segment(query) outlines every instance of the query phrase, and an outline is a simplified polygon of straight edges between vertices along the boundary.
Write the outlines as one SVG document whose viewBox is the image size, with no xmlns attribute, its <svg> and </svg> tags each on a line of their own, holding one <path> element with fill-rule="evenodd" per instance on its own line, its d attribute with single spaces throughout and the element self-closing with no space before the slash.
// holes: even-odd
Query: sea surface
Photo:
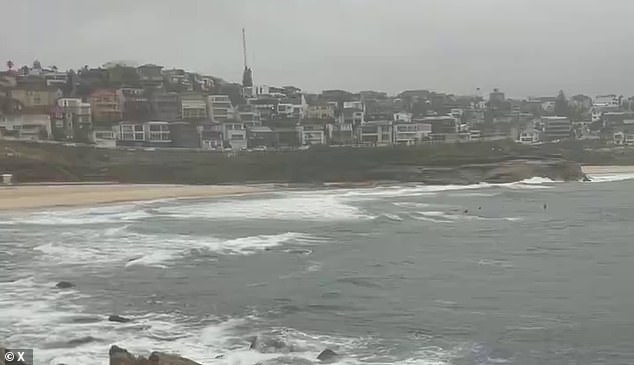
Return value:
<svg viewBox="0 0 634 365">
<path fill-rule="evenodd" d="M 142 355 L 154 350 L 176 352 L 204 364 L 311 363 L 327 347 L 340 354 L 339 364 L 634 364 L 634 181 L 630 175 L 600 177 L 589 183 L 562 183 L 539 178 L 503 185 L 437 186 L 413 185 L 357 189 L 281 190 L 248 196 L 202 200 L 172 200 L 31 213 L 5 212 L 0 214 L 0 344 L 15 347 L 35 347 L 36 364 L 108 364 L 108 347 L 115 344 Z M 133 319 L 129 323 L 108 322 L 110 313 Z M 61 279 L 76 284 L 72 289 L 54 289 Z M 249 350 L 252 336 L 269 345 Z"/>
</svg>

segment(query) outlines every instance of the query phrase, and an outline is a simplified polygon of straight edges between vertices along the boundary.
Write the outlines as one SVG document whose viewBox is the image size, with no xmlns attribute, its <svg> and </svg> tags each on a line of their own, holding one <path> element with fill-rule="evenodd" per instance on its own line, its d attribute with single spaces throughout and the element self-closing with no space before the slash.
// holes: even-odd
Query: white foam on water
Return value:
<svg viewBox="0 0 634 365">
<path fill-rule="evenodd" d="M 124 205 L 102 206 L 98 207 L 86 208 L 62 209 L 23 214 L 9 218 L 10 222 L 14 224 L 52 225 L 56 226 L 65 225 L 83 225 L 94 224 L 117 223 L 139 220 L 140 219 L 151 217 L 152 215 L 144 210 L 142 205 L 126 204 Z"/>
<path fill-rule="evenodd" d="M 85 298 L 78 291 L 71 289 L 58 290 L 54 288 L 55 282 L 39 282 L 32 276 L 12 282 L 0 283 L 0 288 L 4 295 L 0 299 L 0 335 L 7 346 L 18 346 L 27 343 L 35 348 L 35 362 L 43 364 L 108 364 L 108 348 L 114 344 L 127 349 L 132 353 L 146 356 L 152 351 L 175 353 L 203 364 L 234 365 L 250 365 L 260 362 L 272 364 L 278 363 L 279 359 L 292 357 L 302 362 L 316 362 L 317 355 L 325 348 L 330 348 L 344 356 L 334 364 L 346 364 L 357 365 L 370 363 L 374 365 L 391 363 L 404 364 L 448 364 L 440 360 L 448 357 L 449 352 L 438 348 L 427 348 L 414 354 L 409 359 L 384 362 L 362 360 L 358 350 L 368 353 L 376 346 L 367 339 L 305 333 L 294 329 L 277 327 L 269 328 L 256 317 L 221 319 L 210 317 L 201 321 L 176 313 L 165 314 L 157 313 L 118 313 L 133 320 L 124 324 L 107 321 L 106 315 L 87 313 L 83 306 L 75 304 Z M 294 349 L 290 354 L 283 351 L 264 353 L 249 349 L 248 336 L 273 334 Z M 93 340 L 71 346 L 68 341 L 89 338 Z M 78 317 L 93 319 L 89 322 L 72 321 Z M 254 328 L 268 328 L 262 332 Z"/>
<path fill-rule="evenodd" d="M 312 193 L 308 192 L 302 193 L 292 193 L 281 193 L 274 197 L 268 198 L 233 199 L 156 208 L 158 212 L 176 218 L 195 218 L 219 220 L 224 219 L 259 219 L 321 221 L 354 220 L 373 218 L 363 212 L 360 208 L 347 204 L 333 194 Z"/>
<path fill-rule="evenodd" d="M 70 233 L 64 233 L 57 237 L 44 237 L 49 242 L 36 246 L 33 250 L 40 253 L 35 259 L 42 263 L 47 263 L 51 265 L 71 265 L 92 266 L 102 264 L 122 263 L 126 267 L 144 266 L 162 268 L 166 268 L 171 261 L 185 257 L 190 254 L 192 250 L 205 250 L 222 254 L 248 255 L 277 246 L 285 244 L 304 245 L 311 245 L 326 242 L 323 238 L 295 232 L 288 232 L 277 234 L 248 236 L 229 239 L 223 239 L 212 237 L 181 235 L 168 235 L 164 234 L 156 235 L 130 232 L 122 228 L 101 231 L 97 230 L 81 230 Z"/>
<path fill-rule="evenodd" d="M 623 173 L 619 174 L 599 174 L 587 175 L 587 176 L 591 181 L 592 182 L 614 182 L 634 179 L 634 174 L 628 173 Z"/>
<path fill-rule="evenodd" d="M 543 184 L 547 184 L 554 183 L 555 181 L 549 178 L 545 177 L 534 177 L 530 178 L 519 181 L 519 183 L 524 184 L 538 185 Z"/>
<path fill-rule="evenodd" d="M 475 215 L 471 215 L 467 213 L 449 213 L 441 211 L 418 211 L 409 215 L 414 219 L 432 222 L 435 223 L 453 223 L 459 220 L 467 220 L 490 221 L 507 221 L 516 222 L 524 219 L 520 217 L 486 217 Z"/>
<path fill-rule="evenodd" d="M 478 183 L 480 184 L 462 185 L 418 185 L 405 187 L 401 186 L 380 187 L 363 189 L 356 189 L 347 191 L 340 194 L 343 197 L 355 198 L 390 197 L 431 195 L 435 193 L 447 191 L 462 190 L 485 189 L 493 187 L 494 185 L 486 183 Z"/>
<path fill-rule="evenodd" d="M 381 215 L 384 217 L 385 217 L 390 220 L 395 221 L 403 221 L 403 220 L 399 215 L 390 213 L 385 213 Z"/>
</svg>

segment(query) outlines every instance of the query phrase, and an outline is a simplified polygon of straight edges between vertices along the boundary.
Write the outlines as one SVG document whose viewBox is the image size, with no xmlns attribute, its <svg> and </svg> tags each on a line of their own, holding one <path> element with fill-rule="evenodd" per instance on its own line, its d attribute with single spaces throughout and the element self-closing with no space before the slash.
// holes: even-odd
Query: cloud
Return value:
<svg viewBox="0 0 634 365">
<path fill-rule="evenodd" d="M 23 0 L 4 4 L 5 13 L 10 13 L 0 25 L 0 55 L 21 65 L 39 58 L 43 63 L 76 68 L 86 64 L 99 65 L 114 59 L 130 59 L 189 69 L 237 81 L 241 79 L 242 65 L 241 28 L 246 26 L 248 39 L 248 62 L 253 68 L 256 83 L 291 84 L 313 91 L 329 88 L 362 89 L 380 89 L 394 93 L 407 88 L 426 88 L 457 93 L 471 93 L 477 86 L 484 90 L 499 86 L 511 95 L 553 94 L 558 91 L 594 93 L 609 91 L 628 94 L 628 84 L 624 75 L 632 55 L 628 37 L 634 29 L 629 17 L 634 6 L 630 0 L 595 1 L 585 0 L 401 0 L 397 1 L 379 0 L 179 0 L 110 0 L 107 5 L 93 1 Z"/>
</svg>

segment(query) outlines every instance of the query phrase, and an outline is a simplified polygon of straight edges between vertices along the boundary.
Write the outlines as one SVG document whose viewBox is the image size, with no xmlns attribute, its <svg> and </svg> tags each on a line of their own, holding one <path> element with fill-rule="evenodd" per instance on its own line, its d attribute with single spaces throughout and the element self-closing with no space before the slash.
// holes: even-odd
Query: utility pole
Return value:
<svg viewBox="0 0 634 365">
<path fill-rule="evenodd" d="M 242 28 L 243 47 L 244 66 L 245 70 L 248 68 L 247 63 L 247 56 L 246 39 L 246 35 L 245 28 Z"/>
</svg>

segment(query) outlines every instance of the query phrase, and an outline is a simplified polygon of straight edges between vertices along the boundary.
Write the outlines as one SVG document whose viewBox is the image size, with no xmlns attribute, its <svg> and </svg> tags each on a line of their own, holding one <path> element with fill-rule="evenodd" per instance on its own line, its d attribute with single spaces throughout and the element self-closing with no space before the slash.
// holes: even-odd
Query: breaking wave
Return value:
<svg viewBox="0 0 634 365">
<path fill-rule="evenodd" d="M 80 266 L 125 262 L 124 267 L 143 266 L 166 268 L 170 261 L 183 258 L 191 254 L 192 250 L 202 250 L 220 254 L 233 255 L 247 255 L 285 244 L 303 245 L 324 242 L 322 238 L 294 232 L 288 232 L 279 234 L 247 236 L 230 239 L 224 239 L 209 237 L 166 235 L 150 235 L 131 232 L 122 232 L 116 235 L 106 231 L 102 234 L 92 231 L 80 231 L 76 235 L 62 236 L 53 241 L 38 245 L 32 249 L 42 254 L 34 259 L 53 265 L 82 265 Z"/>
</svg>

